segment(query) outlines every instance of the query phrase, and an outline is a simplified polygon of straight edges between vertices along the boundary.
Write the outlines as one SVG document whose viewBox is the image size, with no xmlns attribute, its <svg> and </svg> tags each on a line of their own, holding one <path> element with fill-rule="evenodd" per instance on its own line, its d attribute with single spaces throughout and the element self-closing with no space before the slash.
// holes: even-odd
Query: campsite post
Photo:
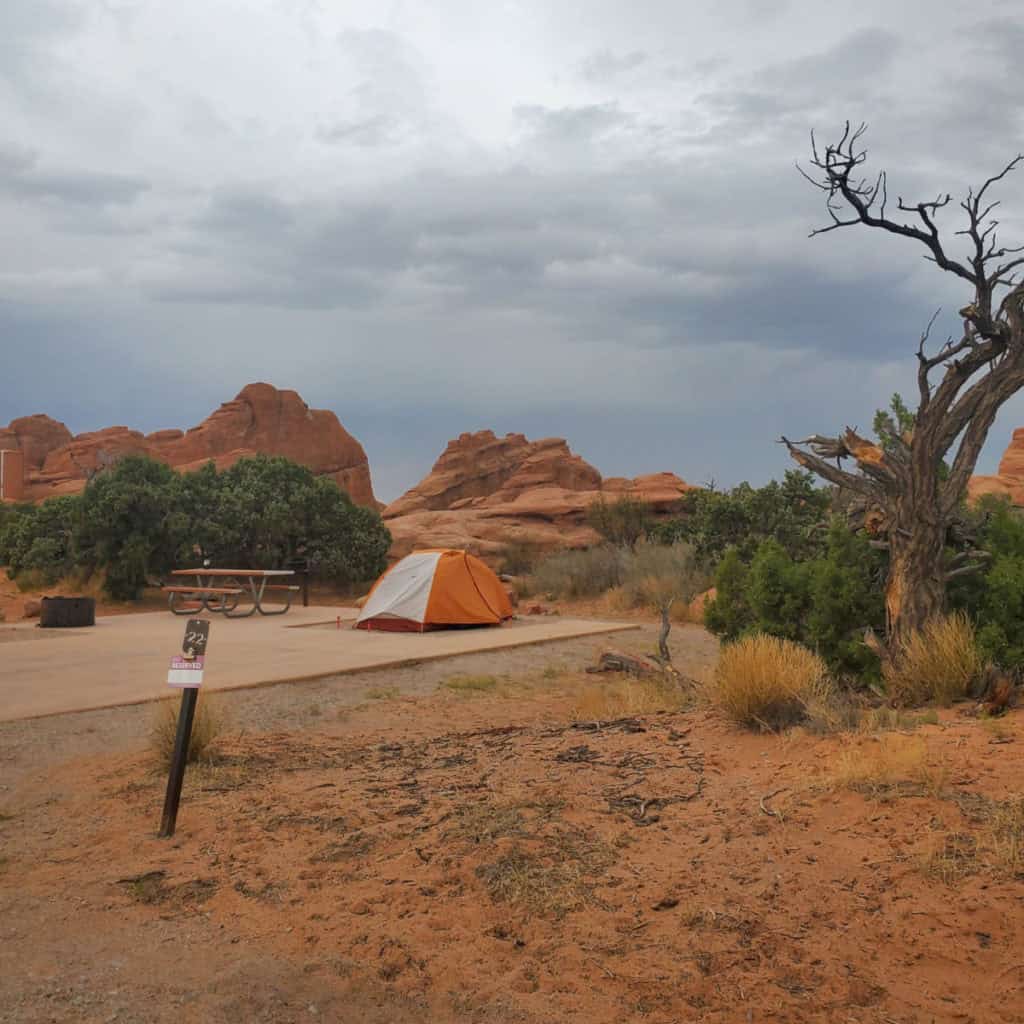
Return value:
<svg viewBox="0 0 1024 1024">
<path fill-rule="evenodd" d="M 167 680 L 169 685 L 182 687 L 182 698 L 169 773 L 161 824 L 158 838 L 168 838 L 174 834 L 199 688 L 202 680 L 210 622 L 198 619 L 190 619 L 187 624 L 182 645 L 182 654 L 172 658 Z"/>
</svg>

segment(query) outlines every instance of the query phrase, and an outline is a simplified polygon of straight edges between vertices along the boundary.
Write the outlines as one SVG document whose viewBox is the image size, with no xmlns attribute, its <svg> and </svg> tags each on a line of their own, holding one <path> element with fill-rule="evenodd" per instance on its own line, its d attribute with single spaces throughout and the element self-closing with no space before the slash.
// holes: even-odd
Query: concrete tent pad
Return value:
<svg viewBox="0 0 1024 1024">
<path fill-rule="evenodd" d="M 203 689 L 215 691 L 304 680 L 443 657 L 619 631 L 636 628 L 627 624 L 549 617 L 537 620 L 519 620 L 502 627 L 401 634 L 352 630 L 356 609 L 297 608 L 280 618 L 227 619 L 212 615 Z M 166 682 L 168 662 L 180 650 L 186 619 L 159 612 L 98 618 L 94 628 L 75 630 L 41 630 L 25 624 L 0 632 L 0 680 L 0 720 L 10 720 L 144 702 L 176 694 Z M 341 629 L 330 628 L 341 617 Z"/>
</svg>

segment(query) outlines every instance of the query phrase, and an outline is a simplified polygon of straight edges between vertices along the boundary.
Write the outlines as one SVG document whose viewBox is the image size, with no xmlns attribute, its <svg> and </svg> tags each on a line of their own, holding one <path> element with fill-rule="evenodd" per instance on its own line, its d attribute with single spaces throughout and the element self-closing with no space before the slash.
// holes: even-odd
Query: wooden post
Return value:
<svg viewBox="0 0 1024 1024">
<path fill-rule="evenodd" d="M 158 836 L 162 838 L 170 837 L 174 834 L 192 729 L 198 694 L 198 687 L 190 687 L 183 690 L 177 730 L 169 774 L 161 825 Z"/>
</svg>

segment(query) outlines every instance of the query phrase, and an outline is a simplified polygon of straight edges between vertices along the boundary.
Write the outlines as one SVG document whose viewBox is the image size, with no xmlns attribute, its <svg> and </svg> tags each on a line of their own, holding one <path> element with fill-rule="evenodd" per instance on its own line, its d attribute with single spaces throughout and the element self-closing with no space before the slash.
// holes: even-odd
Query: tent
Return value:
<svg viewBox="0 0 1024 1024">
<path fill-rule="evenodd" d="M 414 552 L 399 561 L 379 578 L 368 596 L 356 623 L 356 628 L 371 630 L 418 631 L 449 627 L 497 625 L 512 616 L 511 602 L 499 579 L 479 558 L 460 550 L 437 549 Z"/>
</svg>

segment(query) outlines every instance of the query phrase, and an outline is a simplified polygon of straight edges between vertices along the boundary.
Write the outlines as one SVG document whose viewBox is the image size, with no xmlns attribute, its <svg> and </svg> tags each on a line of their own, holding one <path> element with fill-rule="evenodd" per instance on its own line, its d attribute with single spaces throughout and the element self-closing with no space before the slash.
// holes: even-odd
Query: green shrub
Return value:
<svg viewBox="0 0 1024 1024">
<path fill-rule="evenodd" d="M 1024 667 L 1024 517 L 1005 499 L 988 496 L 979 503 L 974 514 L 978 525 L 979 545 L 989 556 L 989 562 L 981 572 L 956 578 L 950 588 L 950 603 L 953 608 L 966 612 L 976 624 L 978 645 L 984 657 L 1008 668 Z"/>
<path fill-rule="evenodd" d="M 137 600 L 150 574 L 159 574 L 174 568 L 178 546 L 173 517 L 177 475 L 167 465 L 142 456 L 127 456 L 89 481 L 81 497 L 81 518 L 75 539 L 76 563 L 90 570 L 105 569 L 105 589 L 111 597 L 120 600 Z"/>
<path fill-rule="evenodd" d="M 0 540 L 0 561 L 7 563 L 12 578 L 30 576 L 44 586 L 51 585 L 71 571 L 75 564 L 75 534 L 80 521 L 81 499 L 76 496 L 62 496 L 47 500 L 37 506 L 27 505 L 17 507 L 15 511 L 7 515 Z"/>
<path fill-rule="evenodd" d="M 865 645 L 862 638 L 867 627 L 883 632 L 885 620 L 882 580 L 884 567 L 879 552 L 871 547 L 867 537 L 852 532 L 837 520 L 830 526 L 825 557 L 812 562 L 809 572 L 809 605 L 804 640 L 825 658 L 833 672 L 871 678 L 878 677 L 878 659 Z"/>
<path fill-rule="evenodd" d="M 716 566 L 730 548 L 736 548 L 743 562 L 749 564 L 761 542 L 773 538 L 792 558 L 801 560 L 819 555 L 824 545 L 824 533 L 818 528 L 827 517 L 830 501 L 830 490 L 815 486 L 813 474 L 790 469 L 781 482 L 773 481 L 761 488 L 755 488 L 745 482 L 726 492 L 708 488 L 696 489 L 685 494 L 681 516 L 649 528 L 648 536 L 661 544 L 684 540 L 692 544 L 699 560 L 712 567 Z"/>
<path fill-rule="evenodd" d="M 750 628 L 754 618 L 747 599 L 749 574 L 737 548 L 733 547 L 727 550 L 719 565 L 714 578 L 716 597 L 704 604 L 704 622 L 707 629 L 726 641 L 736 640 Z"/>
<path fill-rule="evenodd" d="M 221 474 L 212 463 L 191 474 L 179 475 L 163 464 L 139 455 L 124 458 L 91 479 L 81 496 L 49 499 L 40 505 L 5 509 L 0 524 L 0 560 L 8 563 L 12 576 L 48 585 L 78 569 L 85 574 L 102 571 L 106 593 L 119 600 L 136 599 L 147 582 L 186 562 L 202 561 L 248 568 L 280 568 L 294 557 L 305 557 L 313 570 L 341 585 L 360 583 L 378 576 L 384 570 L 391 539 L 377 511 L 356 506 L 334 482 L 284 458 L 257 457 L 241 460 Z"/>
<path fill-rule="evenodd" d="M 759 545 L 749 566 L 744 564 L 737 548 L 730 549 L 720 563 L 714 579 L 716 598 L 705 606 L 705 626 L 727 642 L 752 632 L 766 633 L 808 645 L 824 658 L 833 672 L 871 677 L 877 676 L 878 660 L 861 642 L 866 627 L 880 629 L 884 622 L 884 605 L 880 578 L 882 566 L 879 553 L 872 549 L 866 537 L 852 533 L 842 522 L 834 521 L 825 535 L 823 556 L 803 562 L 794 561 L 779 542 L 769 539 Z"/>
<path fill-rule="evenodd" d="M 751 564 L 748 577 L 747 598 L 753 618 L 753 629 L 774 636 L 799 641 L 805 634 L 805 618 L 809 604 L 809 563 L 796 563 L 776 540 L 769 539 L 762 542 Z"/>
<path fill-rule="evenodd" d="M 360 583 L 377 577 L 385 568 L 391 537 L 378 512 L 355 505 L 333 480 L 316 476 L 307 468 L 282 457 L 259 456 L 241 460 L 219 475 L 213 517 L 219 528 L 209 540 L 215 562 L 258 568 L 280 567 L 296 556 L 306 557 L 314 570 L 338 584 Z M 195 535 L 207 536 L 199 523 Z"/>
</svg>

